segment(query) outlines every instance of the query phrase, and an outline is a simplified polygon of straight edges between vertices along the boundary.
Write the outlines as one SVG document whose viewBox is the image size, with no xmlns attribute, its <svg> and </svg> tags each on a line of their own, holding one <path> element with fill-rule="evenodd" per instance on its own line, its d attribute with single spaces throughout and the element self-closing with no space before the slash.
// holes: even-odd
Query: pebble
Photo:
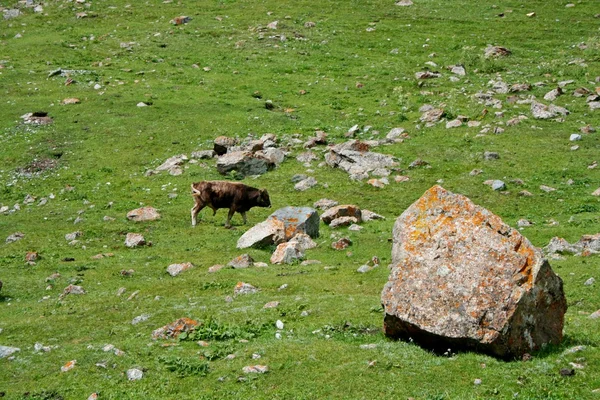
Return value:
<svg viewBox="0 0 600 400">
<path fill-rule="evenodd" d="M 126 374 L 129 381 L 134 381 L 142 379 L 143 375 L 143 371 L 139 369 L 133 368 L 128 370 L 127 370 Z"/>
<path fill-rule="evenodd" d="M 586 286 L 590 286 L 594 284 L 595 282 L 595 278 L 592 277 L 587 280 L 586 281 L 584 284 Z"/>
<path fill-rule="evenodd" d="M 277 329 L 282 330 L 284 329 L 284 324 L 281 320 L 277 320 L 276 323 L 276 325 Z"/>
</svg>

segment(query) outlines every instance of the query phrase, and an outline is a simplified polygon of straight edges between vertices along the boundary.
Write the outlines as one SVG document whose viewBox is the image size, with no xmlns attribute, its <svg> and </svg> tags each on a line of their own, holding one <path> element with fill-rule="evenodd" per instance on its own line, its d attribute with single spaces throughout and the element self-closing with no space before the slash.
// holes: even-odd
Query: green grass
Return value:
<svg viewBox="0 0 600 400">
<path fill-rule="evenodd" d="M 495 2 L 421 0 L 411 7 L 396 7 L 393 1 L 301 1 L 289 2 L 233 0 L 164 3 L 95 0 L 87 5 L 64 1 L 46 2 L 42 15 L 23 7 L 23 15 L 0 24 L 0 206 L 21 203 L 21 211 L 0 216 L 0 241 L 17 230 L 26 234 L 22 241 L 0 245 L 0 329 L 0 344 L 22 348 L 14 360 L 0 359 L 0 391 L 9 399 L 75 399 L 98 391 L 100 399 L 176 398 L 363 399 L 386 397 L 425 399 L 582 399 L 599 397 L 600 367 L 598 323 L 587 316 L 600 308 L 598 288 L 582 284 L 598 272 L 597 256 L 550 261 L 564 281 L 568 304 L 563 343 L 534 355 L 532 362 L 505 362 L 469 352 L 438 357 L 410 343 L 389 341 L 381 332 L 380 292 L 387 280 L 393 221 L 426 190 L 441 179 L 445 188 L 467 196 L 513 225 L 522 217 L 536 223 L 522 231 L 536 246 L 544 247 L 553 235 L 575 241 L 583 234 L 600 232 L 600 200 L 590 195 L 599 185 L 598 169 L 587 168 L 598 156 L 598 134 L 584 135 L 578 151 L 570 151 L 569 135 L 588 123 L 599 129 L 599 114 L 569 92 L 580 86 L 594 89 L 600 74 L 600 44 L 596 2 L 584 0 L 569 8 L 559 1 L 502 1 Z M 319 187 L 295 193 L 291 177 L 306 170 L 294 158 L 302 150 L 295 146 L 282 166 L 246 184 L 268 188 L 274 209 L 290 205 L 306 206 L 323 197 L 373 210 L 388 219 L 364 224 L 361 232 L 334 231 L 322 225 L 319 246 L 306 255 L 323 263 L 207 272 L 209 266 L 225 263 L 243 252 L 234 248 L 238 237 L 250 226 L 265 219 L 273 210 L 255 208 L 248 213 L 248 227 L 235 215 L 235 230 L 223 230 L 226 212 L 202 212 L 198 227 L 189 226 L 190 182 L 220 178 L 211 160 L 189 165 L 182 176 L 143 175 L 172 155 L 210 148 L 215 137 L 276 134 L 282 144 L 312 136 L 317 128 L 326 131 L 331 142 L 343 142 L 345 132 L 354 124 L 373 127 L 359 138 L 383 137 L 393 127 L 405 127 L 411 140 L 374 150 L 401 158 L 400 169 L 411 181 L 379 189 L 349 179 L 345 172 L 313 166 Z M 506 83 L 547 83 L 529 92 L 540 99 L 560 81 L 575 80 L 554 103 L 572 111 L 563 122 L 533 120 L 527 104 L 504 105 L 504 117 L 496 120 L 493 107 L 482 119 L 483 106 L 471 98 L 500 75 Z M 424 104 L 443 105 L 449 116 L 464 115 L 492 126 L 523 113 L 531 118 L 499 135 L 476 136 L 481 128 L 422 127 L 418 109 Z M 152 330 L 183 316 L 207 322 L 205 329 L 167 347 L 151 339 Z M 126 213 L 142 204 L 160 208 L 162 219 L 149 223 L 128 223 Z M 39 110 L 47 111 L 55 123 L 44 127 L 24 126 L 19 116 Z M 154 246 L 131 250 L 123 246 L 126 232 L 141 232 Z M 239 280 L 260 287 L 260 293 L 224 301 Z M 514 53 L 506 59 L 488 60 L 482 54 L 488 44 L 505 46 Z M 58 68 L 88 71 L 66 87 L 64 77 L 47 75 Z M 349 252 L 335 252 L 330 246 L 332 233 L 354 240 Z M 174 278 L 164 272 L 169 264 L 190 261 L 197 267 Z M 443 77 L 418 84 L 413 74 L 426 68 L 442 72 Z M 57 299 L 71 281 L 82 285 L 88 294 Z M 453 83 L 445 66 L 464 63 L 468 75 Z M 504 179 L 510 192 L 502 195 L 482 184 L 486 179 Z M 364 275 L 354 271 L 376 254 L 383 266 Z M 269 374 L 244 376 L 242 367 L 255 364 L 269 365 Z M 25 196 L 46 197 L 55 194 L 44 207 L 22 205 Z M 128 383 L 125 372 L 134 366 L 146 371 L 143 380 Z M 586 366 L 571 378 L 558 375 L 571 361 Z M 28 177 L 18 171 L 32 170 L 44 160 L 57 166 Z M 78 246 L 69 246 L 63 235 L 80 229 L 84 233 Z M 268 262 L 272 249 L 248 251 L 256 261 Z M 38 251 L 41 258 L 34 267 L 23 262 L 27 251 Z M 173 26 L 168 22 L 179 14 L 193 17 L 187 25 Z M 416 157 L 429 161 L 431 168 L 407 169 Z M 35 342 L 57 347 L 48 353 L 33 353 Z M 126 352 L 122 357 L 100 350 L 109 343 Z M 483 151 L 498 151 L 500 160 L 484 162 Z M 274 339 L 278 318 L 286 324 L 281 340 Z M 59 105 L 67 97 L 80 97 L 81 105 Z M 59 367 L 76 358 L 75 369 L 62 373 Z M 147 312 L 149 320 L 132 326 L 131 319 Z M 565 349 L 585 344 L 583 352 L 563 355 Z M 281 301 L 277 309 L 262 309 L 265 302 Z M 111 252 L 115 256 L 94 261 L 92 255 Z M 548 194 L 538 189 L 542 183 L 558 189 Z M 50 284 L 44 279 L 57 271 L 62 276 Z M 194 343 L 202 337 L 211 343 L 206 349 Z M 530 198 L 517 196 L 523 188 L 535 194 Z M 266 30 L 267 23 L 279 21 L 278 30 Z M 123 277 L 119 271 L 135 269 L 132 277 Z M 588 67 L 568 63 L 581 57 Z M 270 99 L 276 106 L 272 112 L 263 106 Z M 481 176 L 468 175 L 473 168 L 483 169 Z M 374 349 L 360 349 L 360 344 L 378 344 Z M 16 7 L 17 1 L 7 0 L 1 6 Z M 153 103 L 148 108 L 135 107 L 141 101 Z M 524 186 L 512 184 L 510 179 L 523 179 Z M 89 18 L 75 18 L 85 10 Z"/>
</svg>

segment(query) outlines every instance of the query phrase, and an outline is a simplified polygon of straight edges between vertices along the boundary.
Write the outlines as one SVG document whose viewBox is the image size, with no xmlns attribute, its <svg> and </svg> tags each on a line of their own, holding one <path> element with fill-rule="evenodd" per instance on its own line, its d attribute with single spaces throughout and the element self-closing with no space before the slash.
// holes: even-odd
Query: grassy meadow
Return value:
<svg viewBox="0 0 600 400">
<path fill-rule="evenodd" d="M 507 362 L 475 353 L 435 355 L 413 344 L 389 340 L 383 335 L 380 293 L 388 277 L 393 221 L 436 182 L 492 211 L 513 227 L 523 217 L 534 224 L 520 231 L 539 248 L 556 235 L 575 243 L 582 235 L 600 233 L 600 199 L 591 194 L 600 186 L 599 169 L 587 167 L 600 158 L 599 133 L 582 134 L 582 140 L 572 143 L 569 136 L 588 124 L 600 130 L 600 110 L 591 111 L 584 97 L 573 97 L 573 90 L 584 87 L 593 92 L 600 84 L 600 11 L 597 0 L 563 1 L 414 0 L 413 6 L 396 6 L 393 0 L 324 0 L 320 1 L 224 0 L 183 1 L 49 0 L 28 8 L 25 1 L 1 0 L 0 8 L 21 10 L 20 16 L 0 19 L 0 205 L 8 208 L 0 217 L 0 345 L 20 348 L 13 359 L 0 358 L 0 397 L 11 399 L 84 399 L 96 392 L 99 399 L 376 399 L 600 399 L 600 321 L 588 316 L 600 308 L 599 283 L 583 285 L 591 276 L 600 281 L 599 256 L 569 256 L 549 262 L 563 280 L 568 303 L 563 343 L 534 354 L 532 360 Z M 190 225 L 190 183 L 221 178 L 212 159 L 187 164 L 181 176 L 144 174 L 174 155 L 209 149 L 217 136 L 258 137 L 272 132 L 291 153 L 280 167 L 243 183 L 269 190 L 273 209 L 255 208 L 248 213 L 248 226 L 235 214 L 233 230 L 223 229 L 227 211 L 202 210 L 197 228 Z M 323 197 L 377 212 L 387 219 L 365 223 L 359 233 L 321 225 L 317 248 L 307 251 L 306 259 L 320 260 L 321 264 L 270 265 L 264 268 L 207 270 L 246 252 L 257 261 L 268 262 L 273 249 L 237 250 L 236 243 L 241 234 L 282 206 L 310 206 Z M 383 138 L 393 128 L 404 127 L 411 139 L 371 150 L 397 157 L 401 162 L 385 188 L 377 188 L 315 161 L 310 168 L 295 160 L 304 142 L 318 130 L 326 131 L 330 143 L 346 142 L 345 132 L 359 124 L 358 140 Z M 571 112 L 560 120 L 535 120 L 526 101 L 531 95 L 544 104 L 543 96 L 563 81 L 573 81 L 553 103 Z M 204 322 L 203 328 L 181 340 L 151 340 L 152 331 L 183 316 Z M 500 79 L 509 84 L 530 83 L 531 91 L 493 95 L 503 108 L 482 105 L 473 95 L 491 90 L 490 81 Z M 136 223 L 126 220 L 127 212 L 144 204 L 158 208 L 162 217 L 159 221 Z M 420 122 L 420 108 L 427 104 L 445 109 L 445 119 L 431 128 Z M 294 174 L 314 175 L 319 185 L 304 192 L 294 191 Z M 23 124 L 22 114 L 46 111 L 54 123 L 41 126 Z M 123 245 L 127 232 L 141 232 L 153 246 L 130 249 Z M 240 280 L 257 286 L 260 292 L 225 301 Z M 513 53 L 506 58 L 484 58 L 487 45 L 505 46 Z M 166 273 L 167 265 L 191 261 L 196 267 L 173 278 Z M 446 129 L 445 122 L 462 115 L 482 126 Z M 345 251 L 332 250 L 330 242 L 347 235 L 354 243 Z M 355 270 L 376 255 L 382 266 L 362 275 Z M 83 286 L 88 294 L 58 297 L 70 283 Z M 243 374 L 242 367 L 259 364 L 270 367 L 267 374 Z M 503 179 L 508 190 L 498 193 L 482 182 Z M 416 71 L 440 71 L 439 79 L 416 80 Z M 128 381 L 126 373 L 131 367 L 145 371 L 142 380 Z M 69 245 L 64 235 L 80 230 L 79 244 Z M 453 75 L 446 67 L 464 64 L 466 76 Z M 25 253 L 36 251 L 41 258 L 33 265 L 25 263 Z M 418 158 L 429 162 L 430 168 L 408 168 Z M 179 15 L 192 18 L 187 24 L 173 25 L 170 21 Z M 15 243 L 3 243 L 15 231 L 26 235 Z M 522 114 L 529 118 L 509 127 L 506 121 Z M 484 151 L 498 152 L 499 160 L 484 160 Z M 76 359 L 75 368 L 61 373 L 61 366 Z M 575 376 L 560 376 L 562 368 L 575 368 Z M 76 97 L 81 104 L 61 105 L 63 99 Z M 394 175 L 408 175 L 409 182 L 395 183 Z M 125 354 L 102 351 L 110 343 Z M 150 318 L 135 325 L 131 321 L 144 313 Z M 269 301 L 281 302 L 275 309 L 262 308 Z M 51 73 L 60 69 L 74 71 L 65 76 Z M 285 323 L 277 339 L 276 320 Z M 52 348 L 35 352 L 35 343 Z M 29 194 L 36 199 L 31 205 L 23 203 Z M 109 253 L 114 256 L 96 259 L 92 256 Z M 557 189 L 546 193 L 540 184 Z M 324 146 L 313 151 L 322 158 Z"/>
</svg>

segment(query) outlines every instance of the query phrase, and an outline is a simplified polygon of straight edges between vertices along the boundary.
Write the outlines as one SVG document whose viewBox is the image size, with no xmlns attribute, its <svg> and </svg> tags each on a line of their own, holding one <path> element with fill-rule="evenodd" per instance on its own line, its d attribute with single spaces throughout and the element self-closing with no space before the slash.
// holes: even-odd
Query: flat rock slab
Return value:
<svg viewBox="0 0 600 400">
<path fill-rule="evenodd" d="M 238 249 L 242 249 L 251 247 L 255 247 L 259 248 L 281 243 L 281 242 L 285 241 L 285 227 L 284 222 L 279 220 L 270 218 L 256 225 L 247 231 L 238 239 L 237 246 Z"/>
<path fill-rule="evenodd" d="M 275 166 L 275 164 L 263 158 L 261 158 L 248 151 L 233 151 L 218 157 L 216 167 L 218 172 L 223 175 L 226 175 L 233 171 L 234 171 L 243 176 L 262 175 Z"/>
<path fill-rule="evenodd" d="M 299 233 L 304 233 L 313 238 L 319 237 L 319 215 L 315 209 L 308 207 L 290 207 L 292 206 L 279 209 L 269 216 L 267 220 L 272 220 L 281 221 L 284 226 L 284 240 L 289 240 Z"/>
<path fill-rule="evenodd" d="M 566 304 L 562 281 L 553 271 L 538 249 L 517 231 L 508 226 L 496 215 L 472 202 L 466 197 L 449 192 L 439 186 L 434 186 L 404 212 L 396 221 L 393 232 L 392 266 L 388 282 L 382 291 L 382 303 L 385 309 L 384 329 L 387 336 L 406 340 L 411 339 L 425 347 L 437 350 L 476 350 L 503 358 L 513 358 L 537 350 L 547 343 L 557 344 L 561 341 Z"/>
<path fill-rule="evenodd" d="M 172 276 L 176 276 L 180 274 L 180 273 L 188 270 L 194 267 L 194 265 L 193 264 L 189 262 L 185 262 L 185 263 L 176 264 L 172 264 L 167 267 L 167 273 Z"/>
</svg>

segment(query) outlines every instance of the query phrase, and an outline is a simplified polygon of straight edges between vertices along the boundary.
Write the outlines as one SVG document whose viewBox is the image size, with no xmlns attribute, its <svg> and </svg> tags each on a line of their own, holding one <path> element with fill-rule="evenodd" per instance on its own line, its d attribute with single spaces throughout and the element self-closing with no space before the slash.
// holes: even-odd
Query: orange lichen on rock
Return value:
<svg viewBox="0 0 600 400">
<path fill-rule="evenodd" d="M 189 318 L 183 317 L 173 322 L 155 330 L 152 334 L 152 339 L 160 339 L 177 338 L 181 333 L 185 332 L 189 332 L 193 331 L 198 324 L 198 321 L 193 320 Z"/>
</svg>

